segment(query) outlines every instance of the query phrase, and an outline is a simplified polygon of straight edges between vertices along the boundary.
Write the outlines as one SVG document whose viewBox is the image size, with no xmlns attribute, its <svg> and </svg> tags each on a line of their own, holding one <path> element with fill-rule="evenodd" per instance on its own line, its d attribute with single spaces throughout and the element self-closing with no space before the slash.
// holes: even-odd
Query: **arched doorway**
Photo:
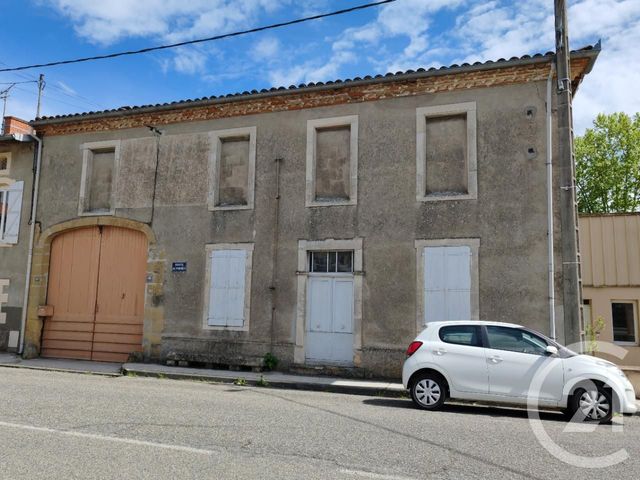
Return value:
<svg viewBox="0 0 640 480">
<path fill-rule="evenodd" d="M 147 236 L 141 231 L 113 226 L 103 225 L 75 229 L 61 233 L 54 238 L 51 244 L 47 293 L 47 305 L 53 306 L 53 314 L 45 320 L 42 331 L 42 343 L 41 356 L 46 357 L 122 362 L 126 361 L 131 353 L 142 351 L 145 298 L 145 280 L 147 268 L 148 246 Z"/>
</svg>

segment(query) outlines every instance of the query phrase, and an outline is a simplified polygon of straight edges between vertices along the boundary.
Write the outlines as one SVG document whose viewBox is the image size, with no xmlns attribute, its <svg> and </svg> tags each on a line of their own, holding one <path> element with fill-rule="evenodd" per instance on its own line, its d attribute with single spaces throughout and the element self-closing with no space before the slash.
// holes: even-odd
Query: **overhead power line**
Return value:
<svg viewBox="0 0 640 480">
<path fill-rule="evenodd" d="M 36 80 L 31 80 L 27 81 L 23 81 L 7 82 L 0 82 L 0 85 L 13 85 L 31 83 L 38 83 L 38 81 Z"/>
<path fill-rule="evenodd" d="M 105 105 L 101 104 L 74 91 L 66 90 L 54 83 L 50 83 L 46 86 L 55 89 L 61 94 L 73 99 L 80 100 L 89 105 L 103 109 L 107 108 Z M 25 81 L 2 82 L 0 85 L 28 84 L 30 83 L 38 85 L 39 81 L 36 77 L 29 73 L 14 72 L 10 74 L 26 79 Z M 0 60 L 0 64 L 10 68 L 8 64 Z M 50 95 L 47 95 L 47 98 L 54 99 Z M 79 108 L 85 108 L 84 106 Z"/>
<path fill-rule="evenodd" d="M 12 72 L 37 68 L 41 68 L 85 62 L 133 55 L 174 48 L 189 45 L 220 40 L 283 27 L 321 19 L 353 12 L 395 2 L 396 0 L 382 0 L 322 14 L 315 15 L 255 28 L 204 38 L 152 47 L 136 50 L 125 51 L 102 55 L 38 64 L 0 69 L 0 72 Z"/>
<path fill-rule="evenodd" d="M 63 100 L 59 98 L 51 96 L 47 94 L 43 94 L 42 97 L 46 99 L 66 105 L 76 108 L 81 109 L 85 109 L 87 106 L 83 106 Z M 26 93 L 32 96 L 37 97 L 38 93 L 33 91 L 28 90 L 18 87 L 14 87 L 20 91 Z"/>
</svg>

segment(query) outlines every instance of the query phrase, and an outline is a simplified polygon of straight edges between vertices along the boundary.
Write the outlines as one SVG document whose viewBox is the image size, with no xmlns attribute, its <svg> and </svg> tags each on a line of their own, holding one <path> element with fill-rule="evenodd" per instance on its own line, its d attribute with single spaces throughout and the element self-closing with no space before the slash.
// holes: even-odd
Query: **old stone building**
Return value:
<svg viewBox="0 0 640 480">
<path fill-rule="evenodd" d="M 204 364 L 259 365 L 268 351 L 279 359 L 279 368 L 327 367 L 348 369 L 356 375 L 397 376 L 407 344 L 424 325 L 432 320 L 477 318 L 515 322 L 549 332 L 546 155 L 547 89 L 555 56 L 546 55 L 243 93 L 228 96 L 39 119 L 31 124 L 44 140 L 29 306 L 26 320 L 25 355 L 122 361 L 133 355 L 148 361 L 185 361 Z M 572 51 L 572 84 L 576 88 L 593 65 L 599 49 Z M 557 267 L 556 311 L 563 312 L 562 267 Z M 563 236 L 555 207 L 556 242 Z M 555 174 L 553 192 L 559 196 L 559 178 Z"/>
<path fill-rule="evenodd" d="M 0 135 L 0 351 L 17 351 L 23 322 L 24 291 L 28 257 L 29 224 L 31 211 L 31 196 L 36 145 L 31 128 L 27 123 L 14 117 L 5 117 Z"/>
</svg>

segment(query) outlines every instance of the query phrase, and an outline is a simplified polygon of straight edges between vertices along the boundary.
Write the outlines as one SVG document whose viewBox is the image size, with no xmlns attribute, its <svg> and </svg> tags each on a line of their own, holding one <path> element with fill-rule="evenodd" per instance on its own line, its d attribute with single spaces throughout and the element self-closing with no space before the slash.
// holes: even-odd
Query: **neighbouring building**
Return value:
<svg viewBox="0 0 640 480">
<path fill-rule="evenodd" d="M 36 143 L 31 136 L 32 130 L 28 123 L 15 117 L 5 117 L 0 137 L 0 351 L 10 351 L 14 352 L 18 350 L 23 313 L 25 283 L 28 255 L 29 224 L 31 209 L 31 199 Z"/>
<path fill-rule="evenodd" d="M 488 319 L 521 323 L 548 333 L 550 315 L 547 272 L 546 91 L 553 70 L 553 53 L 482 63 L 264 90 L 163 104 L 37 119 L 31 123 L 44 143 L 24 355 L 123 361 L 132 356 L 147 361 L 258 366 L 269 351 L 279 359 L 281 368 L 341 368 L 365 376 L 397 376 L 407 344 L 427 322 L 443 319 Z M 560 211 L 557 205 L 552 213 L 555 221 L 555 296 L 559 339 L 564 339 Z M 591 47 L 571 52 L 571 80 L 574 91 L 592 67 L 600 49 Z M 553 196 L 560 196 L 559 175 L 553 174 Z M 553 153 L 557 152 L 558 138 L 552 137 Z"/>
<path fill-rule="evenodd" d="M 583 282 L 583 307 L 585 323 L 593 323 L 600 316 L 604 321 L 604 328 L 599 336 L 600 340 L 613 343 L 623 348 L 627 352 L 623 358 L 609 357 L 614 361 L 624 367 L 640 367 L 640 331 L 638 317 L 638 310 L 640 299 L 640 213 L 622 214 L 581 215 L 579 220 L 580 226 L 580 239 Z"/>
</svg>

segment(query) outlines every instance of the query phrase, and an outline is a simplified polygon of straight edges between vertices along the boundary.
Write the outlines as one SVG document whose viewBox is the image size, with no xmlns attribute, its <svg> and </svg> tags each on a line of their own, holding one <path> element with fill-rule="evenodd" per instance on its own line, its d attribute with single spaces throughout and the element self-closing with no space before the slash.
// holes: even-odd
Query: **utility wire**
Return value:
<svg viewBox="0 0 640 480">
<path fill-rule="evenodd" d="M 88 98 L 81 95 L 76 92 L 70 92 L 59 86 L 53 83 L 50 83 L 46 86 L 56 89 L 61 94 L 73 99 L 82 100 L 88 104 L 101 108 L 105 109 L 107 107 Z"/>
<path fill-rule="evenodd" d="M 53 97 L 47 94 L 43 94 L 42 97 L 43 98 L 67 105 L 76 108 L 81 109 L 85 109 L 86 107 L 63 100 L 56 97 Z M 38 93 L 18 87 L 14 87 L 17 88 L 15 89 L 37 97 Z"/>
<path fill-rule="evenodd" d="M 25 81 L 7 82 L 0 82 L 0 85 L 14 85 L 32 83 L 38 83 L 38 81 L 36 80 L 28 80 L 30 81 Z"/>
<path fill-rule="evenodd" d="M 59 91 L 59 93 L 73 99 L 81 100 L 88 105 L 92 105 L 105 110 L 107 107 L 75 92 L 69 92 L 54 83 L 46 85 Z M 12 74 L 28 80 L 23 81 L 5 82 L 0 83 L 0 85 L 26 84 L 31 83 L 38 84 L 38 79 L 31 74 L 15 72 Z M 0 60 L 0 64 L 4 65 L 8 68 L 10 67 L 8 64 Z M 55 98 L 48 96 L 46 97 L 55 100 Z M 76 107 L 84 109 L 86 107 Z"/>
<path fill-rule="evenodd" d="M 382 0 L 374 2 L 326 13 L 310 16 L 288 21 L 220 35 L 176 43 L 163 45 L 136 50 L 132 50 L 102 55 L 38 64 L 0 69 L 0 72 L 11 72 L 62 65 L 106 59 L 139 54 L 168 49 L 189 45 L 219 40 L 283 27 L 353 12 L 395 2 L 396 0 Z"/>
<path fill-rule="evenodd" d="M 28 80 L 32 80 L 36 82 L 37 82 L 37 78 L 31 74 L 29 73 L 17 73 L 19 72 L 13 73 L 13 74 L 21 78 Z M 10 65 L 0 60 L 0 64 L 4 65 L 5 67 L 10 68 Z"/>
</svg>

